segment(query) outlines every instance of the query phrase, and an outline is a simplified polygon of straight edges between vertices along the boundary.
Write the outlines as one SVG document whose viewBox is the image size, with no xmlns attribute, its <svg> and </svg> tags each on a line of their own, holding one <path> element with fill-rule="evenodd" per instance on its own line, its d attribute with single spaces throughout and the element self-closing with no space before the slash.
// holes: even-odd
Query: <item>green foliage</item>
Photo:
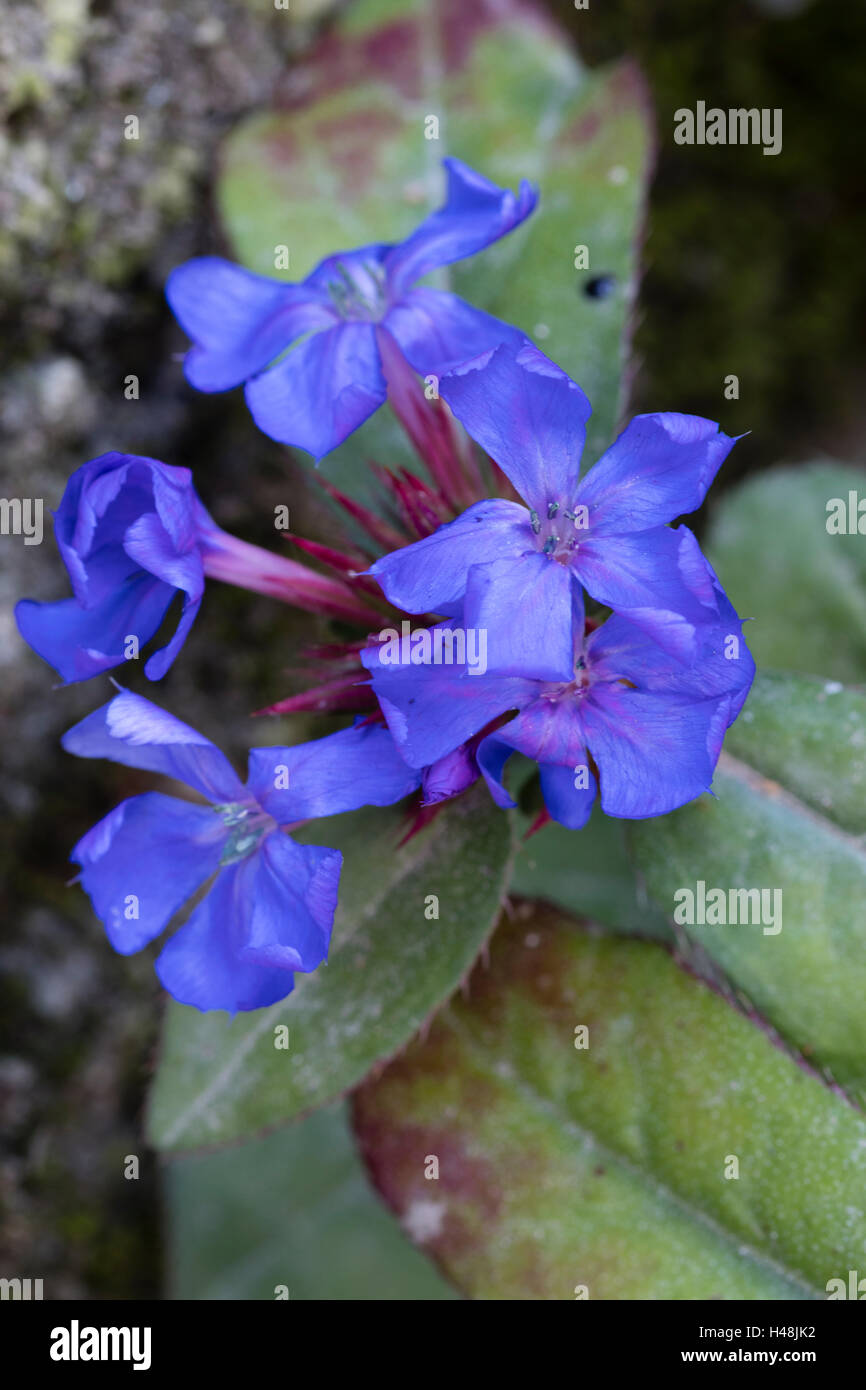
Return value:
<svg viewBox="0 0 866 1390">
<path fill-rule="evenodd" d="M 857 1266 L 866 1232 L 862 1195 L 866 1171 L 866 1119 L 701 982 L 681 971 L 658 944 L 589 935 L 549 911 L 527 914 L 496 933 L 489 968 L 475 971 L 466 999 L 454 1000 L 428 1035 L 356 1093 L 355 1127 L 373 1178 L 391 1207 L 462 1291 L 473 1297 L 503 1299 L 805 1299 L 823 1296 L 827 1281 Z M 438 1181 L 429 1179 L 429 1155 L 438 1155 Z"/>
<path fill-rule="evenodd" d="M 605 816 L 596 806 L 586 827 L 578 834 L 552 821 L 520 844 L 511 881 L 512 892 L 526 898 L 543 900 L 575 913 L 580 913 L 613 930 L 673 942 L 673 932 L 663 912 L 650 900 L 642 884 L 636 879 L 626 845 L 625 823 Z M 525 836 L 528 817 L 520 821 Z"/>
<path fill-rule="evenodd" d="M 343 1107 L 321 1111 L 303 1122 L 246 1145 L 169 1164 L 167 1172 L 169 1295 L 175 1299 L 238 1300 L 286 1298 L 297 1300 L 437 1300 L 455 1297 L 452 1290 L 410 1243 L 370 1189 L 349 1132 Z"/>
<path fill-rule="evenodd" d="M 159 1070 L 150 1099 L 149 1134 L 156 1148 L 182 1150 L 248 1137 L 332 1100 L 360 1081 L 373 1064 L 397 1051 L 456 988 L 492 930 L 507 883 L 511 854 L 511 828 L 482 787 L 443 809 L 432 824 L 401 848 L 398 843 L 408 824 L 399 809 L 363 811 L 315 822 L 296 838 L 339 848 L 344 856 L 340 900 L 328 962 L 309 976 L 297 975 L 295 991 L 283 1003 L 229 1020 L 224 1013 L 205 1014 L 175 1003 L 168 1008 Z"/>
<path fill-rule="evenodd" d="M 722 921 L 680 926 L 685 940 L 699 945 L 724 971 L 731 982 L 789 1041 L 862 1102 L 866 1099 L 866 959 L 863 903 L 866 899 L 866 696 L 831 683 L 795 677 L 759 677 L 742 717 L 728 734 L 727 749 L 714 782 L 715 797 L 706 796 L 668 816 L 629 825 L 629 838 L 638 864 L 656 901 L 673 917 L 681 889 L 697 894 L 699 882 L 726 895 Z M 754 906 L 731 913 L 730 893 L 739 889 L 767 891 L 758 922 Z"/>
<path fill-rule="evenodd" d="M 866 682 L 866 545 L 863 534 L 835 534 L 828 530 L 828 503 L 839 498 L 847 507 L 849 492 L 866 496 L 863 471 L 825 461 L 805 467 L 776 469 L 751 479 L 725 498 L 717 511 L 708 541 L 708 552 L 740 614 L 754 619 L 745 632 L 759 666 L 805 672 L 847 682 Z"/>
</svg>

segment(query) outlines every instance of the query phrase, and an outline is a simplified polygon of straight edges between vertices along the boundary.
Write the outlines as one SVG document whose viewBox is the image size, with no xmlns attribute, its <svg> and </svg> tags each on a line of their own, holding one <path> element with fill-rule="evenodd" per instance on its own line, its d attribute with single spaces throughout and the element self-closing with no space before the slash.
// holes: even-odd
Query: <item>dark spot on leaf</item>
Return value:
<svg viewBox="0 0 866 1390">
<path fill-rule="evenodd" d="M 584 284 L 583 289 L 584 296 L 594 299 L 602 299 L 607 298 L 616 291 L 617 283 L 616 276 L 612 274 L 603 274 L 593 277 Z"/>
</svg>

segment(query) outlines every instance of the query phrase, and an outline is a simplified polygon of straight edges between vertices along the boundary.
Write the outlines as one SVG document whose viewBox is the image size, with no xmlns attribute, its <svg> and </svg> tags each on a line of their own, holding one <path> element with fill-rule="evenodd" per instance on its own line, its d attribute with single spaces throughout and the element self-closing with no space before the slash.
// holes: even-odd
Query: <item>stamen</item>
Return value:
<svg viewBox="0 0 866 1390">
<path fill-rule="evenodd" d="M 370 285 L 364 287 L 343 263 L 338 261 L 334 267 L 337 277 L 330 280 L 328 284 L 329 293 L 334 304 L 344 318 L 375 320 L 380 318 L 385 306 L 385 269 L 373 261 L 362 262 L 361 269 L 369 277 Z"/>
<path fill-rule="evenodd" d="M 258 807 L 249 808 L 239 803 L 229 803 L 216 807 L 229 831 L 220 861 L 221 866 L 232 864 L 244 858 L 257 847 L 264 835 L 273 825 L 271 818 Z"/>
</svg>

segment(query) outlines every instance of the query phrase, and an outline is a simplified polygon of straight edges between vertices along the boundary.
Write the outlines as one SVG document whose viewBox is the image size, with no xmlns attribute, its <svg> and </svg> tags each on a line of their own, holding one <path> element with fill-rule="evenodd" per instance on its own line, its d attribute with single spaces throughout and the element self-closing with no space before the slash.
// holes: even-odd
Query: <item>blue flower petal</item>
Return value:
<svg viewBox="0 0 866 1390">
<path fill-rule="evenodd" d="M 153 681 L 161 680 L 176 659 L 194 623 L 202 601 L 185 599 L 175 633 L 164 648 L 159 649 L 150 656 L 144 666 L 144 671 L 147 678 Z"/>
<path fill-rule="evenodd" d="M 119 763 L 160 773 L 185 783 L 216 804 L 244 801 L 246 793 L 231 765 L 222 753 L 204 736 L 141 696 L 123 690 L 115 698 L 68 730 L 60 740 L 65 750 L 78 756 L 107 758 Z"/>
<path fill-rule="evenodd" d="M 362 661 L 373 677 L 372 684 L 389 727 L 402 754 L 412 767 L 425 768 L 450 754 L 493 720 L 511 709 L 517 709 L 535 696 L 537 683 L 520 678 L 470 674 L 465 664 L 412 665 L 391 663 L 383 660 L 384 650 L 378 646 L 362 651 Z M 455 629 L 457 622 L 439 624 L 432 632 Z"/>
<path fill-rule="evenodd" d="M 204 1010 L 224 1010 L 231 1013 L 263 1007 L 288 996 L 294 985 L 294 970 L 313 970 L 326 956 L 336 903 L 342 857 L 338 852 L 315 846 L 298 846 L 281 834 L 270 834 L 256 854 L 223 870 L 205 899 L 165 947 L 156 962 L 156 970 L 165 988 L 180 1002 Z"/>
<path fill-rule="evenodd" d="M 249 864 L 249 875 L 255 874 L 255 884 L 245 905 L 247 916 L 247 934 L 241 953 L 241 959 L 270 967 L 312 972 L 327 958 L 336 905 L 343 858 L 339 851 L 316 845 L 298 844 L 285 834 L 275 832 L 265 838 L 258 853 Z"/>
<path fill-rule="evenodd" d="M 501 783 L 503 767 L 511 751 L 517 751 L 539 763 L 546 803 L 553 818 L 571 828 L 579 828 L 588 818 L 595 793 L 594 761 L 600 772 L 601 809 L 613 817 L 640 818 L 668 813 L 710 788 L 724 700 L 705 699 L 689 703 L 677 695 L 644 692 L 621 685 L 596 683 L 581 698 L 535 699 L 512 721 L 486 737 L 478 746 L 478 763 L 499 805 L 512 804 Z M 579 774 L 588 786 L 574 786 Z"/>
<path fill-rule="evenodd" d="M 48 604 L 22 599 L 15 608 L 16 621 L 23 639 L 69 683 L 85 680 L 124 663 L 126 638 L 134 634 L 142 645 L 160 626 L 174 596 L 174 590 L 145 574 L 139 575 L 92 607 L 83 608 L 75 597 Z"/>
<path fill-rule="evenodd" d="M 508 738 L 506 725 L 504 729 L 486 736 L 479 742 L 476 755 L 479 767 L 496 804 L 503 809 L 513 808 L 517 805 L 506 789 L 504 783 L 504 770 L 507 763 L 516 750 Z"/>
<path fill-rule="evenodd" d="M 698 416 L 669 412 L 636 416 L 580 483 L 577 501 L 589 508 L 589 526 L 595 536 L 649 530 L 698 509 L 709 487 L 736 440 L 719 431 L 718 424 Z"/>
<path fill-rule="evenodd" d="M 263 369 L 302 334 L 331 326 L 338 317 L 325 292 L 312 286 L 283 283 L 252 273 L 217 256 L 192 259 L 174 270 L 167 280 L 166 295 L 174 314 L 194 344 L 185 358 L 184 369 L 190 384 L 201 391 L 214 392 L 232 389 Z"/>
<path fill-rule="evenodd" d="M 245 389 L 247 403 L 258 427 L 274 440 L 309 451 L 317 460 L 335 448 L 385 401 L 387 394 L 376 336 L 376 325 L 371 322 L 347 322 L 305 339 L 274 367 L 249 381 Z"/>
<path fill-rule="evenodd" d="M 178 1002 L 206 1011 L 223 1010 L 234 1016 L 239 1011 L 266 1007 L 286 997 L 294 988 L 294 975 L 290 969 L 264 966 L 255 961 L 245 961 L 241 954 L 244 938 L 244 906 L 250 889 L 256 887 L 249 879 L 247 860 L 223 869 L 207 895 L 191 914 L 188 920 L 167 943 L 155 962 L 156 972 L 163 986 Z"/>
<path fill-rule="evenodd" d="M 545 697 L 532 699 L 517 717 L 491 737 L 505 739 L 514 750 L 541 764 L 555 764 L 574 768 L 584 760 L 586 740 L 581 719 L 582 702 L 567 697 L 557 700 Z M 533 695 L 538 696 L 540 685 L 536 683 Z"/>
<path fill-rule="evenodd" d="M 395 338 L 405 358 L 419 375 L 444 374 L 458 366 L 506 342 L 513 344 L 515 351 L 526 342 L 525 334 L 503 321 L 476 308 L 454 294 L 421 286 L 410 291 L 389 309 L 382 324 Z"/>
<path fill-rule="evenodd" d="M 581 771 L 579 784 L 574 768 L 547 764 L 540 766 L 540 779 L 543 798 L 547 809 L 553 819 L 569 829 L 578 830 L 583 828 L 589 819 L 597 791 L 595 776 L 590 769 L 586 774 L 588 785 L 582 786 L 583 771 Z"/>
<path fill-rule="evenodd" d="M 389 601 L 405 613 L 440 613 L 452 616 L 459 612 L 466 589 L 468 573 L 473 566 L 505 556 L 517 558 L 532 547 L 533 538 L 527 510 L 516 503 L 499 498 L 476 503 L 451 522 L 442 526 L 430 536 L 380 558 L 368 572 L 376 578 Z"/>
<path fill-rule="evenodd" d="M 470 571 L 464 610 L 464 626 L 486 635 L 487 671 L 503 675 L 532 677 L 549 680 L 570 680 L 574 669 L 574 585 L 570 570 L 547 556 L 535 552 L 526 554 L 517 559 L 505 558 L 475 567 Z"/>
<path fill-rule="evenodd" d="M 719 699 L 709 723 L 707 734 L 707 748 L 711 764 L 715 768 L 722 750 L 725 733 L 737 717 L 748 693 L 748 689 L 739 695 L 729 694 Z"/>
<path fill-rule="evenodd" d="M 124 955 L 136 952 L 162 932 L 176 912 L 218 868 L 227 830 L 213 810 L 152 791 L 122 802 L 79 841 L 69 857 L 81 866 L 80 882 L 91 899 L 95 913 L 102 920 L 113 948 Z"/>
<path fill-rule="evenodd" d="M 587 639 L 587 658 L 597 679 L 608 680 L 627 679 L 643 691 L 666 692 L 694 700 L 730 694 L 738 712 L 754 679 L 755 664 L 742 635 L 743 624 L 724 593 L 719 589 L 719 619 L 699 626 L 696 633 L 697 650 L 694 661 L 685 666 L 639 628 L 620 615 L 613 615 Z"/>
<path fill-rule="evenodd" d="M 178 554 L 192 551 L 199 543 L 202 533 L 219 530 L 196 494 L 190 469 L 184 467 L 161 464 L 154 460 L 149 482 L 152 488 L 155 510 L 168 538 L 168 545 Z"/>
<path fill-rule="evenodd" d="M 709 790 L 714 770 L 710 747 L 719 702 L 711 699 L 689 704 L 667 694 L 643 692 L 623 686 L 596 685 L 582 703 L 581 718 L 589 750 L 599 769 L 602 808 L 609 816 L 639 819 L 668 813 Z"/>
<path fill-rule="evenodd" d="M 111 453 L 86 462 L 69 480 L 55 518 L 55 536 L 75 593 L 75 600 L 41 606 L 28 601 L 19 606 L 17 617 L 23 637 L 70 682 L 86 679 L 128 659 L 127 638 L 135 636 L 141 649 L 159 629 L 176 590 L 185 593 L 185 612 L 170 645 L 150 658 L 145 670 L 152 680 L 164 674 L 174 659 L 195 616 L 205 583 L 199 547 L 202 537 L 217 529 L 196 495 L 188 469 L 171 467 L 148 457 Z"/>
<path fill-rule="evenodd" d="M 153 480 L 155 473 L 167 466 L 148 458 L 109 452 L 85 463 L 70 476 L 54 519 L 55 538 L 77 599 L 85 607 L 94 606 L 111 595 L 137 571 L 137 566 L 122 549 L 122 538 L 126 530 L 142 513 L 153 509 Z"/>
<path fill-rule="evenodd" d="M 429 271 L 472 255 L 505 235 L 527 218 L 535 208 L 538 198 L 537 191 L 524 179 L 516 195 L 510 190 L 500 188 L 456 158 L 445 158 L 443 162 L 447 178 L 446 203 L 423 221 L 410 237 L 391 251 L 384 261 L 392 294 L 396 297 Z"/>
<path fill-rule="evenodd" d="M 370 243 L 350 250 L 334 253 L 322 259 L 304 281 L 304 285 L 336 306 L 342 302 L 345 308 L 364 311 L 370 319 L 378 318 L 386 303 L 384 262 L 393 245 L 389 243 Z"/>
<path fill-rule="evenodd" d="M 179 652 L 198 613 L 204 590 L 204 570 L 200 551 L 197 547 L 179 554 L 172 538 L 156 513 L 145 513 L 129 527 L 124 537 L 124 549 L 144 570 L 157 576 L 185 596 L 182 614 L 175 633 L 169 643 L 151 656 L 145 666 L 145 673 L 149 679 L 158 680 L 167 672 Z"/>
<path fill-rule="evenodd" d="M 703 624 L 718 619 L 718 598 L 706 565 L 699 573 L 694 564 L 695 537 L 685 527 L 673 529 L 662 526 L 641 533 L 597 536 L 591 532 L 579 545 L 574 563 L 575 574 L 594 599 L 617 610 L 680 660 L 694 662 L 698 648 L 697 632 Z"/>
<path fill-rule="evenodd" d="M 438 804 L 459 795 L 479 778 L 479 769 L 475 758 L 466 745 L 462 745 L 445 757 L 437 760 L 424 770 L 422 781 L 422 805 L 427 806 Z"/>
<path fill-rule="evenodd" d="M 469 433 L 497 463 L 529 506 L 545 518 L 550 502 L 569 509 L 575 496 L 587 421 L 591 413 L 590 404 L 580 387 L 536 348 L 528 343 L 517 349 L 508 343 L 441 378 L 439 392 Z"/>
<path fill-rule="evenodd" d="M 589 815 L 595 792 L 594 778 L 588 767 L 578 704 L 573 700 L 565 699 L 557 702 L 537 698 L 512 721 L 483 739 L 478 748 L 478 761 L 495 801 L 502 806 L 514 805 L 501 780 L 505 764 L 514 751 L 540 763 L 545 800 L 552 816 L 572 828 L 580 828 Z M 578 767 L 586 771 L 589 785 L 584 790 L 574 787 Z M 552 796 L 548 801 L 547 788 Z M 566 777 L 571 789 L 566 788 Z"/>
<path fill-rule="evenodd" d="M 386 806 L 401 800 L 420 785 L 420 774 L 409 767 L 398 751 L 390 732 L 380 724 L 359 724 L 322 738 L 290 747 L 277 746 L 250 750 L 248 790 L 280 826 L 311 818 L 324 817 L 353 810 L 365 805 Z"/>
</svg>

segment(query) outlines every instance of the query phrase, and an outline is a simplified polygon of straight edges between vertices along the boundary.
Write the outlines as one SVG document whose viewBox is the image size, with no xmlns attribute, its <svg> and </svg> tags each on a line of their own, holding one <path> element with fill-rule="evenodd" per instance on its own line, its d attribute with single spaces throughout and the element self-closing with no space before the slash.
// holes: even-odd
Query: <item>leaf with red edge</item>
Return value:
<svg viewBox="0 0 866 1390">
<path fill-rule="evenodd" d="M 437 1017 L 429 1033 L 355 1093 L 354 1126 L 371 1175 L 407 1231 L 465 1294 L 490 1299 L 808 1299 L 825 1297 L 829 1281 L 860 1267 L 866 1238 L 866 1117 L 745 1015 L 682 969 L 659 944 L 594 934 L 550 910 L 530 911 L 498 929 L 491 946 L 489 968 L 479 963 L 465 993 Z"/>
</svg>

